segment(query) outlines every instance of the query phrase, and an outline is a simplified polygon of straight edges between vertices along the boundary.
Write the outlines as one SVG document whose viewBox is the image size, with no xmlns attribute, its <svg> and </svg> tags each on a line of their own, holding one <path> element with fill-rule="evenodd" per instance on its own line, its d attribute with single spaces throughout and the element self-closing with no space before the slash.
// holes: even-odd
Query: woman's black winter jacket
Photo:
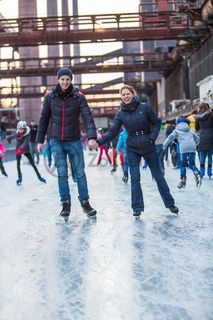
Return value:
<svg viewBox="0 0 213 320">
<path fill-rule="evenodd" d="M 117 113 L 113 122 L 112 126 L 108 132 L 104 136 L 97 140 L 98 144 L 101 145 L 113 139 L 119 131 L 122 125 L 124 126 L 127 131 L 128 135 L 127 140 L 127 152 L 132 151 L 144 155 L 154 151 L 155 149 L 155 141 L 158 135 L 160 128 L 160 122 L 157 116 L 152 109 L 147 103 L 140 103 L 139 98 L 135 96 L 131 107 L 127 109 L 123 103 L 121 105 L 121 109 Z"/>
<path fill-rule="evenodd" d="M 206 150 L 213 150 L 213 111 L 209 110 L 201 114 L 195 115 L 196 123 L 195 122 L 195 127 L 196 131 L 198 131 L 200 138 L 200 143 L 198 147 L 199 151 Z"/>
<path fill-rule="evenodd" d="M 42 143 L 44 142 L 49 123 L 50 123 L 50 134 L 49 138 L 64 141 L 68 141 L 79 140 L 81 135 L 80 130 L 80 115 L 82 116 L 86 129 L 88 139 L 96 139 L 96 129 L 91 111 L 83 94 L 76 87 L 72 86 L 66 96 L 62 96 L 60 93 L 59 86 L 58 84 L 50 93 L 45 96 L 40 118 L 38 131 L 36 141 L 38 143 Z"/>
</svg>

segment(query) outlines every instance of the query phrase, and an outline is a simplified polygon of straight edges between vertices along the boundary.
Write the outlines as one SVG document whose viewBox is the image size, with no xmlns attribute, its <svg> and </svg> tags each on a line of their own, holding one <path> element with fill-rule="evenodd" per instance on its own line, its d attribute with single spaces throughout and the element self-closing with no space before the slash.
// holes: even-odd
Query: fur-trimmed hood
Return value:
<svg viewBox="0 0 213 320">
<path fill-rule="evenodd" d="M 201 120 L 206 120 L 212 113 L 212 111 L 210 110 L 209 110 L 205 111 L 205 112 L 194 115 L 195 119 L 199 120 L 203 121 Z"/>
<path fill-rule="evenodd" d="M 28 126 L 26 126 L 26 130 L 25 131 L 22 135 L 23 137 L 29 134 L 30 132 L 30 127 Z M 16 135 L 18 132 L 18 128 L 16 131 Z"/>
</svg>

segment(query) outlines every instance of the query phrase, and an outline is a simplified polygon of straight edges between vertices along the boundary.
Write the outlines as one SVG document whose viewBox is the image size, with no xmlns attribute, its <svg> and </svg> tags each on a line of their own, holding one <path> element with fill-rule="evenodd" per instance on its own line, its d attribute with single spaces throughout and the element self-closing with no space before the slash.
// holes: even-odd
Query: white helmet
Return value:
<svg viewBox="0 0 213 320">
<path fill-rule="evenodd" d="M 17 125 L 17 129 L 26 129 L 27 125 L 26 121 L 19 121 Z"/>
</svg>

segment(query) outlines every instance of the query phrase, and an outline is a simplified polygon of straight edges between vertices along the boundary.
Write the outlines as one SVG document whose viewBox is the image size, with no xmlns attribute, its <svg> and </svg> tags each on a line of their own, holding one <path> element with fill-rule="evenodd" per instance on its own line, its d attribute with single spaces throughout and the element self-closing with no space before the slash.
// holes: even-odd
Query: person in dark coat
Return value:
<svg viewBox="0 0 213 320">
<path fill-rule="evenodd" d="M 81 115 L 86 128 L 88 139 L 88 147 L 92 149 L 98 147 L 96 140 L 96 129 L 91 111 L 88 105 L 84 94 L 72 84 L 72 71 L 68 68 L 64 67 L 59 69 L 57 74 L 58 80 L 58 84 L 54 87 L 52 91 L 45 95 L 43 106 L 40 117 L 37 138 L 38 150 L 41 154 L 46 133 L 50 122 L 50 143 L 58 175 L 58 182 L 59 192 L 62 204 L 61 216 L 65 217 L 69 216 L 71 207 L 71 199 L 68 181 L 68 174 L 67 157 L 72 162 L 73 168 L 77 182 L 80 203 L 84 211 L 89 217 L 94 218 L 96 217 L 96 210 L 92 208 L 89 202 L 89 196 L 86 175 L 84 169 L 85 168 L 83 151 L 81 142 L 80 117 Z"/>
<path fill-rule="evenodd" d="M 30 164 L 33 168 L 38 178 L 41 182 L 46 183 L 46 179 L 42 178 L 35 164 L 30 152 L 29 139 L 30 141 L 30 129 L 27 125 L 25 121 L 19 121 L 17 125 L 17 130 L 12 134 L 6 137 L 7 142 L 11 144 L 11 140 L 16 139 L 16 158 L 17 164 L 18 178 L 16 181 L 17 185 L 21 185 L 22 183 L 21 161 L 22 154 L 26 156 L 29 161 Z"/>
<path fill-rule="evenodd" d="M 38 126 L 34 120 L 32 120 L 29 126 L 30 128 L 30 152 L 33 158 L 34 159 L 36 155 L 36 164 L 40 163 L 39 162 L 39 154 L 37 148 L 36 139 L 38 128 Z"/>
<path fill-rule="evenodd" d="M 133 216 L 138 218 L 144 210 L 144 203 L 140 180 L 140 165 L 142 156 L 148 164 L 151 171 L 152 175 L 157 183 L 158 189 L 165 205 L 172 212 L 177 214 L 179 210 L 175 205 L 167 183 L 160 169 L 159 163 L 155 148 L 155 141 L 158 135 L 160 128 L 160 123 L 158 117 L 147 103 L 141 103 L 136 95 L 133 87 L 124 84 L 120 91 L 122 101 L 120 108 L 115 117 L 111 128 L 105 135 L 97 140 L 98 144 L 101 145 L 111 140 L 119 131 L 122 125 L 123 125 L 128 134 L 127 141 L 127 157 L 130 170 L 131 182 L 131 199 L 133 212 Z"/>
<path fill-rule="evenodd" d="M 2 140 L 6 138 L 7 132 L 7 128 L 6 130 L 7 124 L 7 120 L 6 116 L 3 116 L 0 122 L 0 137 Z"/>
<path fill-rule="evenodd" d="M 175 139 L 171 144 L 165 151 L 165 160 L 168 161 L 168 153 L 170 150 L 171 159 L 172 163 L 175 169 L 176 168 L 180 168 L 180 152 L 179 145 L 177 139 Z M 168 124 L 166 127 L 166 138 L 173 132 L 175 128 L 175 124 Z"/>
<path fill-rule="evenodd" d="M 212 175 L 212 164 L 213 142 L 213 111 L 212 111 L 207 103 L 202 103 L 199 107 L 198 114 L 195 115 L 196 122 L 195 123 L 195 128 L 198 133 L 199 133 L 200 139 L 200 143 L 198 147 L 200 163 L 200 174 L 202 178 L 205 174 L 205 165 L 206 157 L 208 157 L 208 166 L 207 173 L 210 178 Z"/>
</svg>

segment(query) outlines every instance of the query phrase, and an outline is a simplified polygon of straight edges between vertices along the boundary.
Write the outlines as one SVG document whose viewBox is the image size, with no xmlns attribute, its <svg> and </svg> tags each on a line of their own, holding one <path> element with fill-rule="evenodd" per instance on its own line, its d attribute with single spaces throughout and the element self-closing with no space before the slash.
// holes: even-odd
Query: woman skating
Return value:
<svg viewBox="0 0 213 320">
<path fill-rule="evenodd" d="M 202 178 L 205 174 L 205 168 L 206 156 L 208 159 L 207 175 L 208 175 L 210 179 L 212 175 L 212 165 L 213 143 L 213 111 L 212 111 L 207 103 L 202 103 L 199 107 L 198 115 L 197 113 L 195 116 L 196 122 L 195 126 L 196 130 L 199 134 L 200 138 L 200 143 L 198 148 L 199 152 L 200 168 L 200 174 Z"/>
<path fill-rule="evenodd" d="M 122 103 L 119 110 L 116 115 L 111 128 L 105 135 L 97 140 L 97 141 L 100 146 L 111 140 L 119 131 L 122 125 L 126 129 L 128 134 L 127 143 L 127 155 L 131 179 L 131 200 L 133 212 L 133 216 L 139 217 L 144 210 L 144 203 L 140 179 L 140 165 L 142 156 L 148 164 L 154 178 L 157 184 L 159 192 L 166 207 L 172 212 L 177 214 L 179 210 L 175 205 L 167 183 L 160 169 L 159 163 L 155 148 L 155 141 L 160 129 L 160 123 L 158 118 L 150 106 L 146 103 L 141 103 L 136 95 L 133 87 L 124 84 L 120 91 Z"/>
</svg>

